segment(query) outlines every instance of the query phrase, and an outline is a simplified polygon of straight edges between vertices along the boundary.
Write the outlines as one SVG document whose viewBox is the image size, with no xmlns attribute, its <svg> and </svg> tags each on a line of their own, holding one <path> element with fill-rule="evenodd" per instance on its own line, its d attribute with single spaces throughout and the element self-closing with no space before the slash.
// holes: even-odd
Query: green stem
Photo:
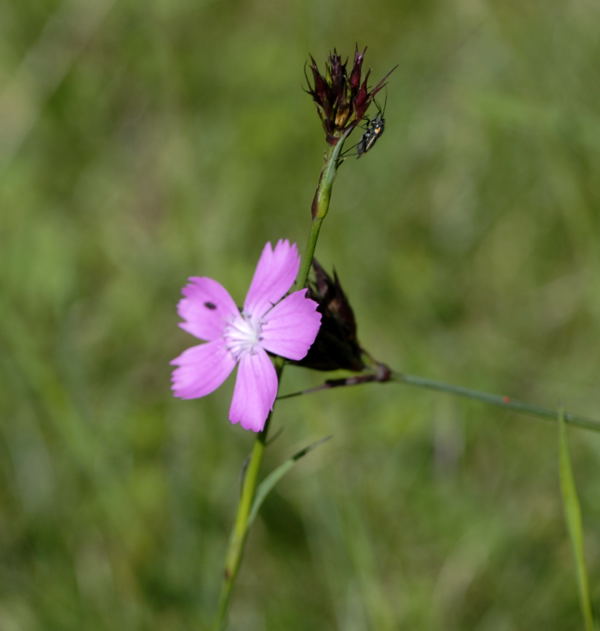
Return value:
<svg viewBox="0 0 600 631">
<path fill-rule="evenodd" d="M 351 128 L 341 137 L 335 146 L 329 146 L 324 158 L 324 162 L 319 179 L 319 183 L 314 196 L 311 209 L 312 213 L 312 221 L 309 236 L 304 253 L 299 274 L 296 283 L 297 287 L 306 287 L 322 223 L 328 212 L 333 184 L 337 170 L 341 162 L 340 156 L 345 140 L 352 130 Z"/>
<path fill-rule="evenodd" d="M 296 287 L 304 287 L 306 286 L 319 234 L 323 220 L 323 218 L 313 218 L 311 224 L 309 236 L 302 259 L 300 271 L 296 283 Z"/>
<path fill-rule="evenodd" d="M 226 555 L 224 573 L 217 613 L 214 625 L 214 631 L 221 631 L 226 628 L 228 611 L 231 595 L 241 563 L 248 532 L 249 519 L 253 504 L 258 483 L 260 469 L 264 455 L 270 423 L 273 411 L 268 416 L 262 431 L 257 434 L 243 477 L 242 487 L 236 515 Z M 278 357 L 274 361 L 279 384 L 283 372 L 284 362 L 282 358 Z"/>
<path fill-rule="evenodd" d="M 246 526 L 254 497 L 258 476 L 264 453 L 266 441 L 266 433 L 264 429 L 256 438 L 250 457 L 248 467 L 245 474 L 236 517 L 231 535 L 226 557 L 223 581 L 219 602 L 217 617 L 214 627 L 215 631 L 220 631 L 226 627 L 227 614 L 232 590 L 236 580 L 241 561 L 247 533 Z"/>
<path fill-rule="evenodd" d="M 507 396 L 488 393 L 427 378 L 393 371 L 383 364 L 376 362 L 377 371 L 357 374 L 347 378 L 331 379 L 320 385 L 312 388 L 279 396 L 278 400 L 286 399 L 302 395 L 335 388 L 362 385 L 368 383 L 383 383 L 394 382 L 419 388 L 443 392 L 497 406 L 506 409 L 548 420 L 555 421 L 557 417 L 557 411 L 555 410 L 520 401 Z M 570 413 L 564 412 L 563 416 L 565 423 L 582 428 L 600 432 L 600 421 Z"/>
<path fill-rule="evenodd" d="M 235 520 L 226 555 L 225 566 L 217 614 L 214 625 L 214 631 L 221 631 L 226 628 L 228 611 L 232 592 L 242 560 L 249 527 L 249 520 L 259 479 L 259 474 L 265 450 L 272 412 L 267 419 L 264 429 L 257 435 L 244 477 Z M 300 287 L 306 286 L 322 223 L 328 211 L 333 183 L 340 161 L 340 154 L 346 133 L 334 147 L 328 147 L 312 206 L 313 219 L 301 267 L 296 284 Z M 275 361 L 278 380 L 279 384 L 283 371 L 283 359 L 278 357 Z"/>
<path fill-rule="evenodd" d="M 418 376 L 392 371 L 390 380 L 412 386 L 432 390 L 439 391 L 483 402 L 503 408 L 549 420 L 556 421 L 558 411 L 513 399 L 507 396 L 488 393 L 446 383 Z M 584 417 L 564 412 L 563 418 L 566 423 L 583 428 L 600 432 L 600 422 Z"/>
</svg>

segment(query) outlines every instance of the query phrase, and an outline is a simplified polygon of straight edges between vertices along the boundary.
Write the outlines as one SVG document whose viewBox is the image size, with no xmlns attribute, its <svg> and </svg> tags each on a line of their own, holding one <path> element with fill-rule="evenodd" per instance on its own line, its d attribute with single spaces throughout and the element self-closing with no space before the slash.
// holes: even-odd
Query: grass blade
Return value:
<svg viewBox="0 0 600 631">
<path fill-rule="evenodd" d="M 333 437 L 327 436 L 305 447 L 297 452 L 291 457 L 276 468 L 261 482 L 257 489 L 256 493 L 248 519 L 247 528 L 252 524 L 257 514 L 260 507 L 266 498 L 268 494 L 282 477 L 291 469 L 296 462 L 320 445 Z"/>
<path fill-rule="evenodd" d="M 559 467 L 560 483 L 567 527 L 571 541 L 575 561 L 580 603 L 584 624 L 585 631 L 593 631 L 594 625 L 584 553 L 584 541 L 580 506 L 575 483 L 567 440 L 564 413 L 560 412 L 558 417 L 559 439 Z"/>
</svg>

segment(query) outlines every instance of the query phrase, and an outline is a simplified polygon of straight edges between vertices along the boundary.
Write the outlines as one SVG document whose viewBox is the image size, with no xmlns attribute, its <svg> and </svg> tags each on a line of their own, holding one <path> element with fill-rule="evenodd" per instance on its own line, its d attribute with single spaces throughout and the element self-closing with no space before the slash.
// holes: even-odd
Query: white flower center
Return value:
<svg viewBox="0 0 600 631">
<path fill-rule="evenodd" d="M 262 321 L 259 319 L 254 319 L 251 315 L 243 313 L 238 316 L 225 328 L 224 337 L 227 349 L 231 352 L 237 362 L 243 354 L 247 353 L 254 354 L 257 349 L 261 347 L 262 335 Z"/>
</svg>

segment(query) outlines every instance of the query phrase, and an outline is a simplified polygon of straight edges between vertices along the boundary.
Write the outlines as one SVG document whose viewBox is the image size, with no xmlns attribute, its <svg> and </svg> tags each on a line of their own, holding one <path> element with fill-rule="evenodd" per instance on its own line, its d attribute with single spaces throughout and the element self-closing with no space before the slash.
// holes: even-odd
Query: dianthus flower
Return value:
<svg viewBox="0 0 600 631">
<path fill-rule="evenodd" d="M 179 326 L 187 332 L 207 342 L 188 349 L 170 363 L 176 367 L 172 376 L 172 389 L 175 396 L 185 399 L 203 397 L 218 388 L 232 372 L 235 366 L 239 364 L 228 420 L 254 432 L 262 430 L 275 399 L 278 387 L 277 374 L 267 352 L 293 360 L 299 360 L 305 357 L 319 330 L 321 317 L 317 310 L 317 303 L 306 297 L 307 289 L 301 289 L 282 298 L 289 291 L 297 275 L 300 263 L 297 246 L 285 240 L 279 240 L 274 248 L 267 242 L 260 257 L 241 312 L 226 289 L 215 280 L 205 277 L 191 277 L 182 291 L 183 296 L 178 305 L 178 312 L 183 321 Z"/>
</svg>

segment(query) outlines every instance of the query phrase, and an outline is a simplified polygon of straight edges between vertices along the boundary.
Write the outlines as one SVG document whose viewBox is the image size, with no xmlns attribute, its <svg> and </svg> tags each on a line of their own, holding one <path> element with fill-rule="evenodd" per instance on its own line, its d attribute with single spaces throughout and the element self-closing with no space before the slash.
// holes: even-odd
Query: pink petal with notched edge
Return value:
<svg viewBox="0 0 600 631">
<path fill-rule="evenodd" d="M 316 311 L 317 303 L 305 297 L 308 290 L 304 289 L 292 293 L 275 306 L 264 318 L 261 334 L 261 344 L 265 350 L 292 360 L 299 360 L 305 357 L 309 349 L 313 343 L 320 327 L 321 314 Z"/>
<path fill-rule="evenodd" d="M 244 311 L 258 317 L 262 315 L 271 307 L 278 302 L 291 287 L 297 275 L 300 263 L 300 259 L 296 245 L 286 240 L 279 240 L 273 250 L 271 243 L 266 244 L 260 257 L 249 289 L 244 304 Z"/>
<path fill-rule="evenodd" d="M 246 353 L 241 356 L 232 400 L 229 413 L 229 420 L 233 423 L 240 423 L 243 428 L 257 432 L 262 430 L 268 415 L 273 406 L 277 391 L 278 384 L 276 372 L 271 361 L 265 351 L 259 348 L 253 353 Z"/>
<path fill-rule="evenodd" d="M 223 340 L 219 339 L 207 343 L 191 347 L 170 362 L 177 367 L 172 373 L 172 391 L 175 396 L 184 399 L 198 398 L 209 394 L 219 387 L 234 369 L 235 362 L 231 354 L 225 347 Z"/>
<path fill-rule="evenodd" d="M 213 340 L 221 336 L 226 323 L 238 316 L 239 312 L 232 298 L 226 289 L 219 283 L 211 278 L 203 277 L 190 277 L 187 285 L 182 289 L 182 293 L 185 297 L 179 301 L 177 308 L 179 316 L 185 321 L 178 325 L 189 333 L 203 340 Z"/>
</svg>

